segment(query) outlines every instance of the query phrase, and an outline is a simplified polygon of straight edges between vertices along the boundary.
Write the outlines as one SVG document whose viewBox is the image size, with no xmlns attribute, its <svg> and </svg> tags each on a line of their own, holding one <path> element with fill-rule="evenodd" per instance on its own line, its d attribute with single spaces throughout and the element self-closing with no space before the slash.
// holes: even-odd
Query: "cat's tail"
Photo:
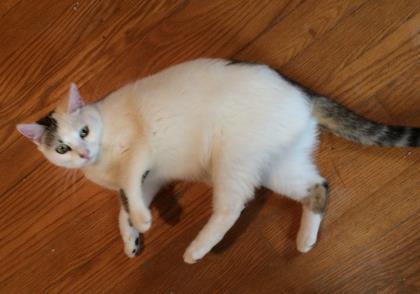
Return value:
<svg viewBox="0 0 420 294">
<path fill-rule="evenodd" d="M 313 113 L 321 126 L 336 135 L 354 142 L 369 145 L 393 147 L 413 147 L 420 146 L 420 128 L 416 128 L 403 126 L 387 125 L 374 122 L 364 118 L 328 98 L 307 92 L 308 95 L 313 104 Z"/>
</svg>

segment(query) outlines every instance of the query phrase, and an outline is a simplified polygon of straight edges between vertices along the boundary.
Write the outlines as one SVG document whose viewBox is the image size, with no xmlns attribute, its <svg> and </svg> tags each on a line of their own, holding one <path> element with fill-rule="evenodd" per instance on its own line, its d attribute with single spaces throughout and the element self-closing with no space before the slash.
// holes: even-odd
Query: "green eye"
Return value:
<svg viewBox="0 0 420 294">
<path fill-rule="evenodd" d="M 86 126 L 82 128 L 79 133 L 80 137 L 83 138 L 87 137 L 89 133 L 89 129 L 88 126 Z"/>
<path fill-rule="evenodd" d="M 62 154 L 63 154 L 71 150 L 71 147 L 65 144 L 62 143 L 58 145 L 55 150 L 56 150 L 57 153 Z"/>
</svg>

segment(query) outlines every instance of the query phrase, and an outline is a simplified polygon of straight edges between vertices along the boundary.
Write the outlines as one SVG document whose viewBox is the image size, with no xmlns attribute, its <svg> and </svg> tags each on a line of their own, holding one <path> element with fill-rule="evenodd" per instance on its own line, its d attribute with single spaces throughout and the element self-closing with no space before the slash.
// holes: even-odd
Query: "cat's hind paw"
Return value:
<svg viewBox="0 0 420 294">
<path fill-rule="evenodd" d="M 310 232 L 300 231 L 299 232 L 297 238 L 297 250 L 302 253 L 306 253 L 310 251 L 316 244 L 317 240 L 317 235 Z"/>
<path fill-rule="evenodd" d="M 206 253 L 208 253 L 209 249 L 204 246 L 201 246 L 195 241 L 194 240 L 186 250 L 183 257 L 185 263 L 192 264 L 203 258 Z"/>
<path fill-rule="evenodd" d="M 193 264 L 197 262 L 197 261 L 193 256 L 191 253 L 191 252 L 186 251 L 184 254 L 183 258 L 185 263 L 189 264 Z"/>
</svg>

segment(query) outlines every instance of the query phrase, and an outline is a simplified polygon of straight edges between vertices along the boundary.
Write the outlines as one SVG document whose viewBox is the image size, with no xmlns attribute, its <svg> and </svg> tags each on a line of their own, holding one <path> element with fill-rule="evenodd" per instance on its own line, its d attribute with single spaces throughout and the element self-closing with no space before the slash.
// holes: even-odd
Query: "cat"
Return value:
<svg viewBox="0 0 420 294">
<path fill-rule="evenodd" d="M 139 250 L 139 234 L 149 230 L 152 221 L 149 206 L 154 196 L 163 185 L 174 180 L 204 181 L 214 186 L 213 213 L 207 223 L 186 250 L 183 257 L 185 262 L 193 263 L 201 259 L 218 243 L 237 220 L 248 201 L 252 199 L 256 188 L 262 186 L 302 203 L 303 212 L 297 238 L 297 250 L 308 253 L 316 243 L 319 228 L 328 203 L 328 181 L 319 174 L 312 155 L 317 143 L 318 127 L 324 128 L 339 136 L 361 144 L 385 146 L 420 146 L 420 129 L 401 126 L 386 126 L 365 119 L 327 98 L 305 89 L 266 65 L 220 59 L 198 59 L 170 67 L 160 72 L 122 87 L 96 103 L 85 104 L 75 84 L 71 84 L 69 92 L 55 110 L 35 123 L 16 125 L 19 131 L 34 142 L 49 161 L 58 166 L 81 169 L 87 178 L 100 185 L 119 192 L 122 204 L 119 215 L 119 226 L 127 257 L 134 257 Z"/>
</svg>

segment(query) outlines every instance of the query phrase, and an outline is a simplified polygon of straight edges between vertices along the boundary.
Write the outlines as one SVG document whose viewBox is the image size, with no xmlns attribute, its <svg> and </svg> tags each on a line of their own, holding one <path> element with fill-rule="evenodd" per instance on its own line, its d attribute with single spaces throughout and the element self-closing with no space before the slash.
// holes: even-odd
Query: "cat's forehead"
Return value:
<svg viewBox="0 0 420 294">
<path fill-rule="evenodd" d="M 54 112 L 53 113 L 53 118 L 55 118 L 60 128 L 66 130 L 70 129 L 79 124 L 83 117 L 79 111 L 70 114 L 68 113 L 56 111 Z"/>
<path fill-rule="evenodd" d="M 54 111 L 52 111 L 44 117 L 38 120 L 36 123 L 40 125 L 44 126 L 43 142 L 48 146 L 52 145 L 57 135 L 58 125 L 58 121 L 54 115 Z"/>
<path fill-rule="evenodd" d="M 49 114 L 37 121 L 38 124 L 43 125 L 45 130 L 43 136 L 43 141 L 47 146 L 51 147 L 56 141 L 61 140 L 71 134 L 74 130 L 80 123 L 81 118 L 78 113 L 69 114 L 58 111 L 53 111 L 49 113 Z"/>
</svg>

